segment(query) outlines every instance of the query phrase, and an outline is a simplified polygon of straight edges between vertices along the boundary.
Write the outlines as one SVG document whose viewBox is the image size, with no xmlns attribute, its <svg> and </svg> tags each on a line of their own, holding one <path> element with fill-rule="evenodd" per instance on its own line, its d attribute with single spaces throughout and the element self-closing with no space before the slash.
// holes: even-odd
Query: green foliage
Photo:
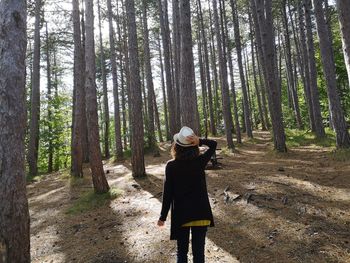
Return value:
<svg viewBox="0 0 350 263">
<path fill-rule="evenodd" d="M 53 143 L 52 144 L 54 170 L 58 170 L 61 168 L 67 168 L 70 164 L 70 153 L 71 121 L 71 114 L 72 108 L 70 95 L 62 92 L 53 97 L 50 101 L 46 98 L 41 100 L 40 133 L 38 162 L 38 168 L 40 172 L 47 172 L 48 166 L 48 157 L 50 150 L 49 142 Z M 48 116 L 48 106 L 51 111 L 51 120 Z M 48 128 L 51 127 L 51 130 Z"/>
<path fill-rule="evenodd" d="M 122 195 L 122 190 L 115 188 L 111 188 L 107 193 L 99 194 L 95 193 L 92 189 L 84 193 L 76 200 L 74 202 L 71 207 L 68 208 L 66 212 L 68 214 L 74 215 L 95 209 L 100 208 L 98 207 L 105 206 L 111 200 L 115 199 Z M 80 180 L 79 178 L 78 181 Z"/>
<path fill-rule="evenodd" d="M 309 146 L 333 147 L 335 147 L 335 134 L 332 130 L 328 129 L 326 129 L 326 137 L 324 138 L 317 138 L 314 133 L 310 132 L 310 131 L 291 129 L 286 129 L 287 145 L 288 147 Z"/>
</svg>

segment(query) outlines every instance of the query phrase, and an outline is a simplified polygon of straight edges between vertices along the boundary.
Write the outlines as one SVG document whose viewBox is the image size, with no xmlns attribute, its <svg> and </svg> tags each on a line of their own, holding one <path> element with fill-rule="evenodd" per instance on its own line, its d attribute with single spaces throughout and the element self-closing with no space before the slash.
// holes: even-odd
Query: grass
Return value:
<svg viewBox="0 0 350 263">
<path fill-rule="evenodd" d="M 99 194 L 95 193 L 94 190 L 90 190 L 81 195 L 78 199 L 74 201 L 71 207 L 67 209 L 66 214 L 69 214 L 74 215 L 95 209 L 105 205 L 110 202 L 109 201 L 117 198 L 123 194 L 122 190 L 115 188 L 111 188 L 107 193 Z"/>
<path fill-rule="evenodd" d="M 340 161 L 342 162 L 349 161 L 350 159 L 350 149 L 337 149 L 331 152 L 331 158 L 336 161 Z"/>
<path fill-rule="evenodd" d="M 287 139 L 287 147 L 309 146 L 333 147 L 335 147 L 335 133 L 329 129 L 326 129 L 326 136 L 323 138 L 317 138 L 315 134 L 314 133 L 310 131 L 291 129 L 286 129 L 285 131 Z"/>
</svg>

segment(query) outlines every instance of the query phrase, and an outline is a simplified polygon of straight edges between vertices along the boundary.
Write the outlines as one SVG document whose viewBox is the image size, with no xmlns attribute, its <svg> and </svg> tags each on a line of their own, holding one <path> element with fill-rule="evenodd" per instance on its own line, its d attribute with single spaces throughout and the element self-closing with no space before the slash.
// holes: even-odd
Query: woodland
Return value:
<svg viewBox="0 0 350 263">
<path fill-rule="evenodd" d="M 169 221 L 162 229 L 156 226 L 160 211 L 166 162 L 172 158 L 170 152 L 173 136 L 185 125 L 191 127 L 198 136 L 217 140 L 218 148 L 206 170 L 209 197 L 215 220 L 215 227 L 208 230 L 206 245 L 206 261 L 210 263 L 287 262 L 350 262 L 350 2 L 346 0 L 57 0 L 0 0 L 0 263 L 55 262 L 123 263 L 159 263 L 176 262 L 176 243 L 169 240 Z"/>
</svg>

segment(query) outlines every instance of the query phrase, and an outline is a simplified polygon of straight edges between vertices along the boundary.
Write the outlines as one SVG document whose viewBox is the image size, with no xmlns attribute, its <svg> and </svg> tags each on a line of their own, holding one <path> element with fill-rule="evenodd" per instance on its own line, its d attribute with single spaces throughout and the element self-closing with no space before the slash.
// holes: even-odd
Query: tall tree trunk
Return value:
<svg viewBox="0 0 350 263">
<path fill-rule="evenodd" d="M 154 94 L 154 89 L 153 91 L 153 102 L 154 106 L 153 107 L 154 109 L 155 121 L 157 128 L 158 135 L 160 143 L 161 142 L 165 141 L 163 139 L 161 127 L 161 123 L 160 120 L 158 107 L 155 92 Z"/>
<path fill-rule="evenodd" d="M 262 90 L 262 98 L 265 120 L 266 120 L 267 128 L 269 129 L 271 125 L 270 125 L 268 113 L 268 109 L 266 108 L 270 108 L 270 99 L 267 93 L 268 93 L 268 85 L 266 69 L 265 64 L 265 60 L 262 45 L 262 40 L 260 32 L 261 32 L 257 14 L 256 9 L 256 5 L 255 0 L 251 0 L 250 3 L 251 8 L 252 12 L 253 21 L 255 34 L 256 44 L 256 50 L 258 61 L 258 66 L 259 78 Z M 267 104 L 266 102 L 267 99 Z"/>
<path fill-rule="evenodd" d="M 219 80 L 217 67 L 216 63 L 217 59 L 216 58 L 216 54 L 214 36 L 214 30 L 212 17 L 212 13 L 210 5 L 210 0 L 208 0 L 209 12 L 209 17 L 210 37 L 210 46 L 209 44 L 211 61 L 212 70 L 214 77 L 214 109 L 215 121 L 215 125 L 217 128 L 220 122 L 221 124 L 221 106 L 219 101 L 219 97 L 218 90 L 220 85 Z"/>
<path fill-rule="evenodd" d="M 320 45 L 321 56 L 323 68 L 327 85 L 328 96 L 335 130 L 336 132 L 336 141 L 337 147 L 342 148 L 350 148 L 350 138 L 346 123 L 337 88 L 336 78 L 335 65 L 333 54 L 333 50 L 325 18 L 322 2 L 313 0 L 315 14 L 317 25 L 317 29 Z"/>
<path fill-rule="evenodd" d="M 203 14 L 200 0 L 197 1 L 198 6 L 198 10 L 201 32 L 203 44 L 204 61 L 205 67 L 205 74 L 207 87 L 208 95 L 209 116 L 210 124 L 210 131 L 212 135 L 216 135 L 216 129 L 214 117 L 213 101 L 212 86 L 210 72 L 210 63 L 209 59 L 208 50 L 207 36 L 203 20 Z"/>
<path fill-rule="evenodd" d="M 317 85 L 317 71 L 316 66 L 315 55 L 313 35 L 312 29 L 311 12 L 311 0 L 304 0 L 305 18 L 305 23 L 307 40 L 308 56 L 309 75 L 310 81 L 310 92 L 312 103 L 314 120 L 315 132 L 317 137 L 321 138 L 325 136 L 325 133 L 323 125 L 319 100 L 319 93 Z"/>
<path fill-rule="evenodd" d="M 109 126 L 110 121 L 109 116 L 108 92 L 106 73 L 105 62 L 105 57 L 103 44 L 101 20 L 101 15 L 100 0 L 98 0 L 98 19 L 99 33 L 100 55 L 100 61 L 101 71 L 102 81 L 103 91 L 102 89 L 103 95 L 103 112 L 104 116 L 103 120 L 104 128 L 104 152 L 105 158 L 109 159 L 110 157 L 109 144 Z"/>
<path fill-rule="evenodd" d="M 170 36 L 165 17 L 168 11 L 167 9 L 163 8 L 162 0 L 158 0 L 158 4 L 160 20 L 161 31 L 164 53 L 165 74 L 166 76 L 166 86 L 169 108 L 168 106 L 169 118 L 169 126 L 170 134 L 173 135 L 177 132 L 176 129 L 177 128 L 176 123 L 175 109 L 176 106 L 174 92 L 172 82 L 171 66 L 170 59 L 170 52 L 171 54 L 170 45 Z"/>
<path fill-rule="evenodd" d="M 161 45 L 160 38 L 158 38 L 158 44 L 160 68 L 161 82 L 162 91 L 163 97 L 163 106 L 164 118 L 166 134 L 166 138 L 167 140 L 171 140 L 170 132 L 169 127 L 168 114 L 168 110 L 166 94 L 165 87 L 164 75 L 164 71 L 162 55 L 162 50 Z"/>
<path fill-rule="evenodd" d="M 216 34 L 217 46 L 219 58 L 220 83 L 221 88 L 222 104 L 223 109 L 224 119 L 225 130 L 228 148 L 233 150 L 234 146 L 232 138 L 232 129 L 233 127 L 231 110 L 227 76 L 227 69 L 226 64 L 224 59 L 223 50 L 220 31 L 219 24 L 219 20 L 217 8 L 217 0 L 212 1 L 213 6 L 214 20 Z"/>
<path fill-rule="evenodd" d="M 85 97 L 83 77 L 84 73 L 83 53 L 83 49 L 81 39 L 80 21 L 79 8 L 79 0 L 72 0 L 73 7 L 73 11 L 72 15 L 73 19 L 74 55 L 74 119 L 72 137 L 72 142 L 71 159 L 72 164 L 71 171 L 73 176 L 82 177 L 83 175 L 83 171 L 82 167 L 83 161 L 83 115 L 85 115 L 84 105 Z"/>
<path fill-rule="evenodd" d="M 342 42 L 344 57 L 348 75 L 349 86 L 350 88 L 350 15 L 349 17 L 350 11 L 350 5 L 348 0 L 338 0 L 336 1 L 337 5 L 338 15 L 342 36 Z"/>
<path fill-rule="evenodd" d="M 123 159 L 123 153 L 121 133 L 121 126 L 120 109 L 118 84 L 117 65 L 117 61 L 116 63 L 117 58 L 115 46 L 116 46 L 115 41 L 115 33 L 113 25 L 113 14 L 111 0 L 107 0 L 108 17 L 109 29 L 110 55 L 111 70 L 112 76 L 113 87 L 114 107 L 114 128 L 116 148 L 115 151 L 116 159 L 119 160 Z"/>
<path fill-rule="evenodd" d="M 48 141 L 48 167 L 47 172 L 50 173 L 53 171 L 53 157 L 54 153 L 53 144 L 53 136 L 52 131 L 53 133 L 52 124 L 52 112 L 51 108 L 52 102 L 52 91 L 51 93 L 52 88 L 51 73 L 50 48 L 50 44 L 51 45 L 49 40 L 48 25 L 46 21 L 46 63 L 47 69 L 46 67 L 47 75 L 47 100 L 48 122 L 48 132 L 49 136 Z"/>
<path fill-rule="evenodd" d="M 180 95 L 180 91 L 181 69 L 180 65 L 181 57 L 181 47 L 180 24 L 180 13 L 179 0 L 172 0 L 173 22 L 173 42 L 172 47 L 173 51 L 172 55 L 173 61 L 173 71 L 174 95 L 176 107 L 176 126 L 178 130 L 181 125 L 180 100 L 181 102 Z M 164 3 L 166 4 L 166 0 Z"/>
<path fill-rule="evenodd" d="M 37 162 L 38 160 L 39 134 L 40 107 L 40 26 L 41 0 L 35 0 L 35 18 L 34 41 L 34 47 L 33 68 L 33 72 L 32 87 L 30 125 L 29 123 L 30 130 L 29 137 L 28 154 L 29 174 L 32 176 L 36 176 L 38 172 Z"/>
<path fill-rule="evenodd" d="M 27 39 L 26 31 L 27 19 L 27 11 L 26 1 L 1 1 L 0 4 L 0 48 L 1 52 L 0 59 L 0 141 L 0 253 L 0 262 L 13 262 L 30 263 L 30 251 L 29 218 L 28 203 L 26 195 L 25 164 L 24 158 L 25 154 L 26 104 L 26 92 L 25 88 L 26 68 L 25 64 Z"/>
<path fill-rule="evenodd" d="M 301 74 L 303 77 L 305 99 L 308 110 L 310 127 L 312 131 L 316 130 L 315 126 L 314 113 L 312 102 L 310 86 L 310 73 L 308 59 L 308 53 L 306 40 L 305 29 L 304 16 L 302 4 L 302 0 L 299 0 L 298 5 L 298 19 L 299 27 L 300 41 L 301 59 L 298 59 L 302 61 L 300 64 L 304 66 L 301 69 Z"/>
<path fill-rule="evenodd" d="M 146 78 L 147 87 L 148 111 L 148 146 L 152 151 L 155 155 L 159 156 L 158 148 L 156 144 L 154 120 L 154 89 L 152 72 L 151 63 L 151 57 L 149 43 L 149 35 L 147 19 L 147 5 L 146 0 L 142 0 L 143 35 L 144 37 L 144 62 Z"/>
<path fill-rule="evenodd" d="M 250 32 L 252 33 L 250 38 L 251 44 L 252 65 L 253 69 L 253 75 L 255 90 L 257 98 L 258 106 L 259 113 L 262 126 L 262 130 L 267 130 L 267 128 L 264 117 L 262 106 L 260 93 L 258 85 L 257 77 L 257 73 L 255 61 L 255 47 L 253 37 L 253 28 L 251 14 L 249 11 L 249 24 Z"/>
<path fill-rule="evenodd" d="M 116 18 L 117 28 L 118 42 L 120 45 L 119 50 L 119 54 L 118 58 L 119 60 L 120 74 L 121 92 L 121 96 L 122 118 L 122 129 L 123 145 L 124 149 L 127 149 L 127 114 L 126 105 L 127 101 L 126 98 L 127 96 L 125 90 L 125 78 L 124 76 L 125 72 L 124 68 L 126 68 L 125 64 L 126 62 L 126 55 L 125 57 L 125 61 L 123 58 L 123 54 L 127 55 L 125 51 L 126 51 L 124 41 L 125 43 L 125 37 L 123 41 L 120 23 L 124 24 L 124 23 L 120 21 L 121 16 L 120 18 L 118 11 L 118 7 L 117 10 L 117 14 Z"/>
<path fill-rule="evenodd" d="M 202 103 L 203 121 L 205 133 L 205 136 L 207 139 L 208 135 L 208 122 L 207 103 L 207 97 L 206 82 L 204 66 L 203 61 L 201 37 L 198 31 L 197 36 L 198 56 L 200 71 L 201 88 L 202 94 Z M 198 27 L 199 25 L 199 20 L 198 22 Z"/>
<path fill-rule="evenodd" d="M 272 122 L 273 133 L 274 141 L 274 146 L 277 151 L 282 152 L 287 151 L 285 140 L 285 134 L 284 130 L 282 113 L 281 102 L 281 92 L 279 88 L 279 83 L 277 78 L 276 65 L 276 59 L 273 27 L 272 14 L 272 4 L 271 0 L 265 0 L 265 4 L 263 0 L 256 0 L 256 6 L 254 5 L 253 9 L 256 8 L 258 19 L 260 26 L 260 32 L 262 43 L 262 47 L 266 69 L 266 79 L 267 81 L 266 86 L 268 87 L 269 103 L 270 111 Z"/>
<path fill-rule="evenodd" d="M 97 108 L 97 104 L 96 85 L 95 80 L 96 76 L 95 57 L 94 29 L 93 0 L 86 0 L 86 22 L 85 26 L 86 32 L 85 56 L 86 66 L 85 78 L 86 96 L 86 104 L 89 145 L 89 155 L 90 167 L 92 171 L 92 176 L 95 192 L 102 193 L 109 191 L 109 186 L 105 176 L 103 168 L 101 151 L 99 143 L 100 139 L 99 134 L 99 130 Z"/>
<path fill-rule="evenodd" d="M 186 125 L 192 128 L 197 135 L 199 132 L 198 122 L 196 113 L 197 111 L 196 91 L 193 85 L 194 77 L 193 73 L 194 69 L 192 43 L 191 17 L 190 2 L 186 0 L 180 0 L 180 21 L 181 49 L 181 53 L 180 66 L 181 70 L 180 93 L 180 104 L 181 124 L 182 126 Z"/>
<path fill-rule="evenodd" d="M 134 177 L 139 177 L 145 175 L 144 153 L 144 145 L 143 141 L 144 133 L 143 128 L 142 105 L 141 87 L 140 74 L 140 68 L 138 52 L 137 39 L 136 25 L 135 18 L 135 11 L 134 0 L 127 0 L 126 3 L 126 9 L 128 32 L 128 42 L 129 64 L 130 90 L 130 99 L 132 102 L 130 106 L 131 112 L 131 140 L 131 155 L 132 173 Z"/>
<path fill-rule="evenodd" d="M 302 129 L 302 123 L 299 105 L 299 101 L 297 92 L 297 88 L 295 85 L 295 80 L 296 76 L 294 76 L 292 58 L 291 46 L 290 39 L 289 24 L 287 14 L 287 1 L 283 0 L 282 4 L 282 16 L 284 31 L 285 48 L 286 64 L 287 65 L 286 69 L 288 77 L 289 83 L 289 89 L 291 93 L 294 112 L 298 129 Z"/>
<path fill-rule="evenodd" d="M 247 136 L 250 138 L 253 138 L 252 128 L 250 116 L 250 109 L 249 105 L 247 89 L 246 84 L 243 67 L 242 58 L 242 54 L 241 41 L 239 24 L 238 17 L 238 13 L 236 5 L 235 0 L 230 0 L 230 5 L 231 3 L 233 21 L 234 29 L 235 43 L 237 54 L 237 58 L 239 69 L 240 78 L 243 97 L 244 113 Z"/>
</svg>

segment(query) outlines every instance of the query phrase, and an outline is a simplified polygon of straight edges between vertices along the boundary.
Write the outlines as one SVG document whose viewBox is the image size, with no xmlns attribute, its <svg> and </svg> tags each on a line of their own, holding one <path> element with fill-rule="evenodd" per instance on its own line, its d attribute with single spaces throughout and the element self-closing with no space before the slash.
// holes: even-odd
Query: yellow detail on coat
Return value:
<svg viewBox="0 0 350 263">
<path fill-rule="evenodd" d="M 209 226 L 211 222 L 210 220 L 195 220 L 197 221 L 193 221 L 183 224 L 182 227 L 200 226 Z"/>
</svg>

